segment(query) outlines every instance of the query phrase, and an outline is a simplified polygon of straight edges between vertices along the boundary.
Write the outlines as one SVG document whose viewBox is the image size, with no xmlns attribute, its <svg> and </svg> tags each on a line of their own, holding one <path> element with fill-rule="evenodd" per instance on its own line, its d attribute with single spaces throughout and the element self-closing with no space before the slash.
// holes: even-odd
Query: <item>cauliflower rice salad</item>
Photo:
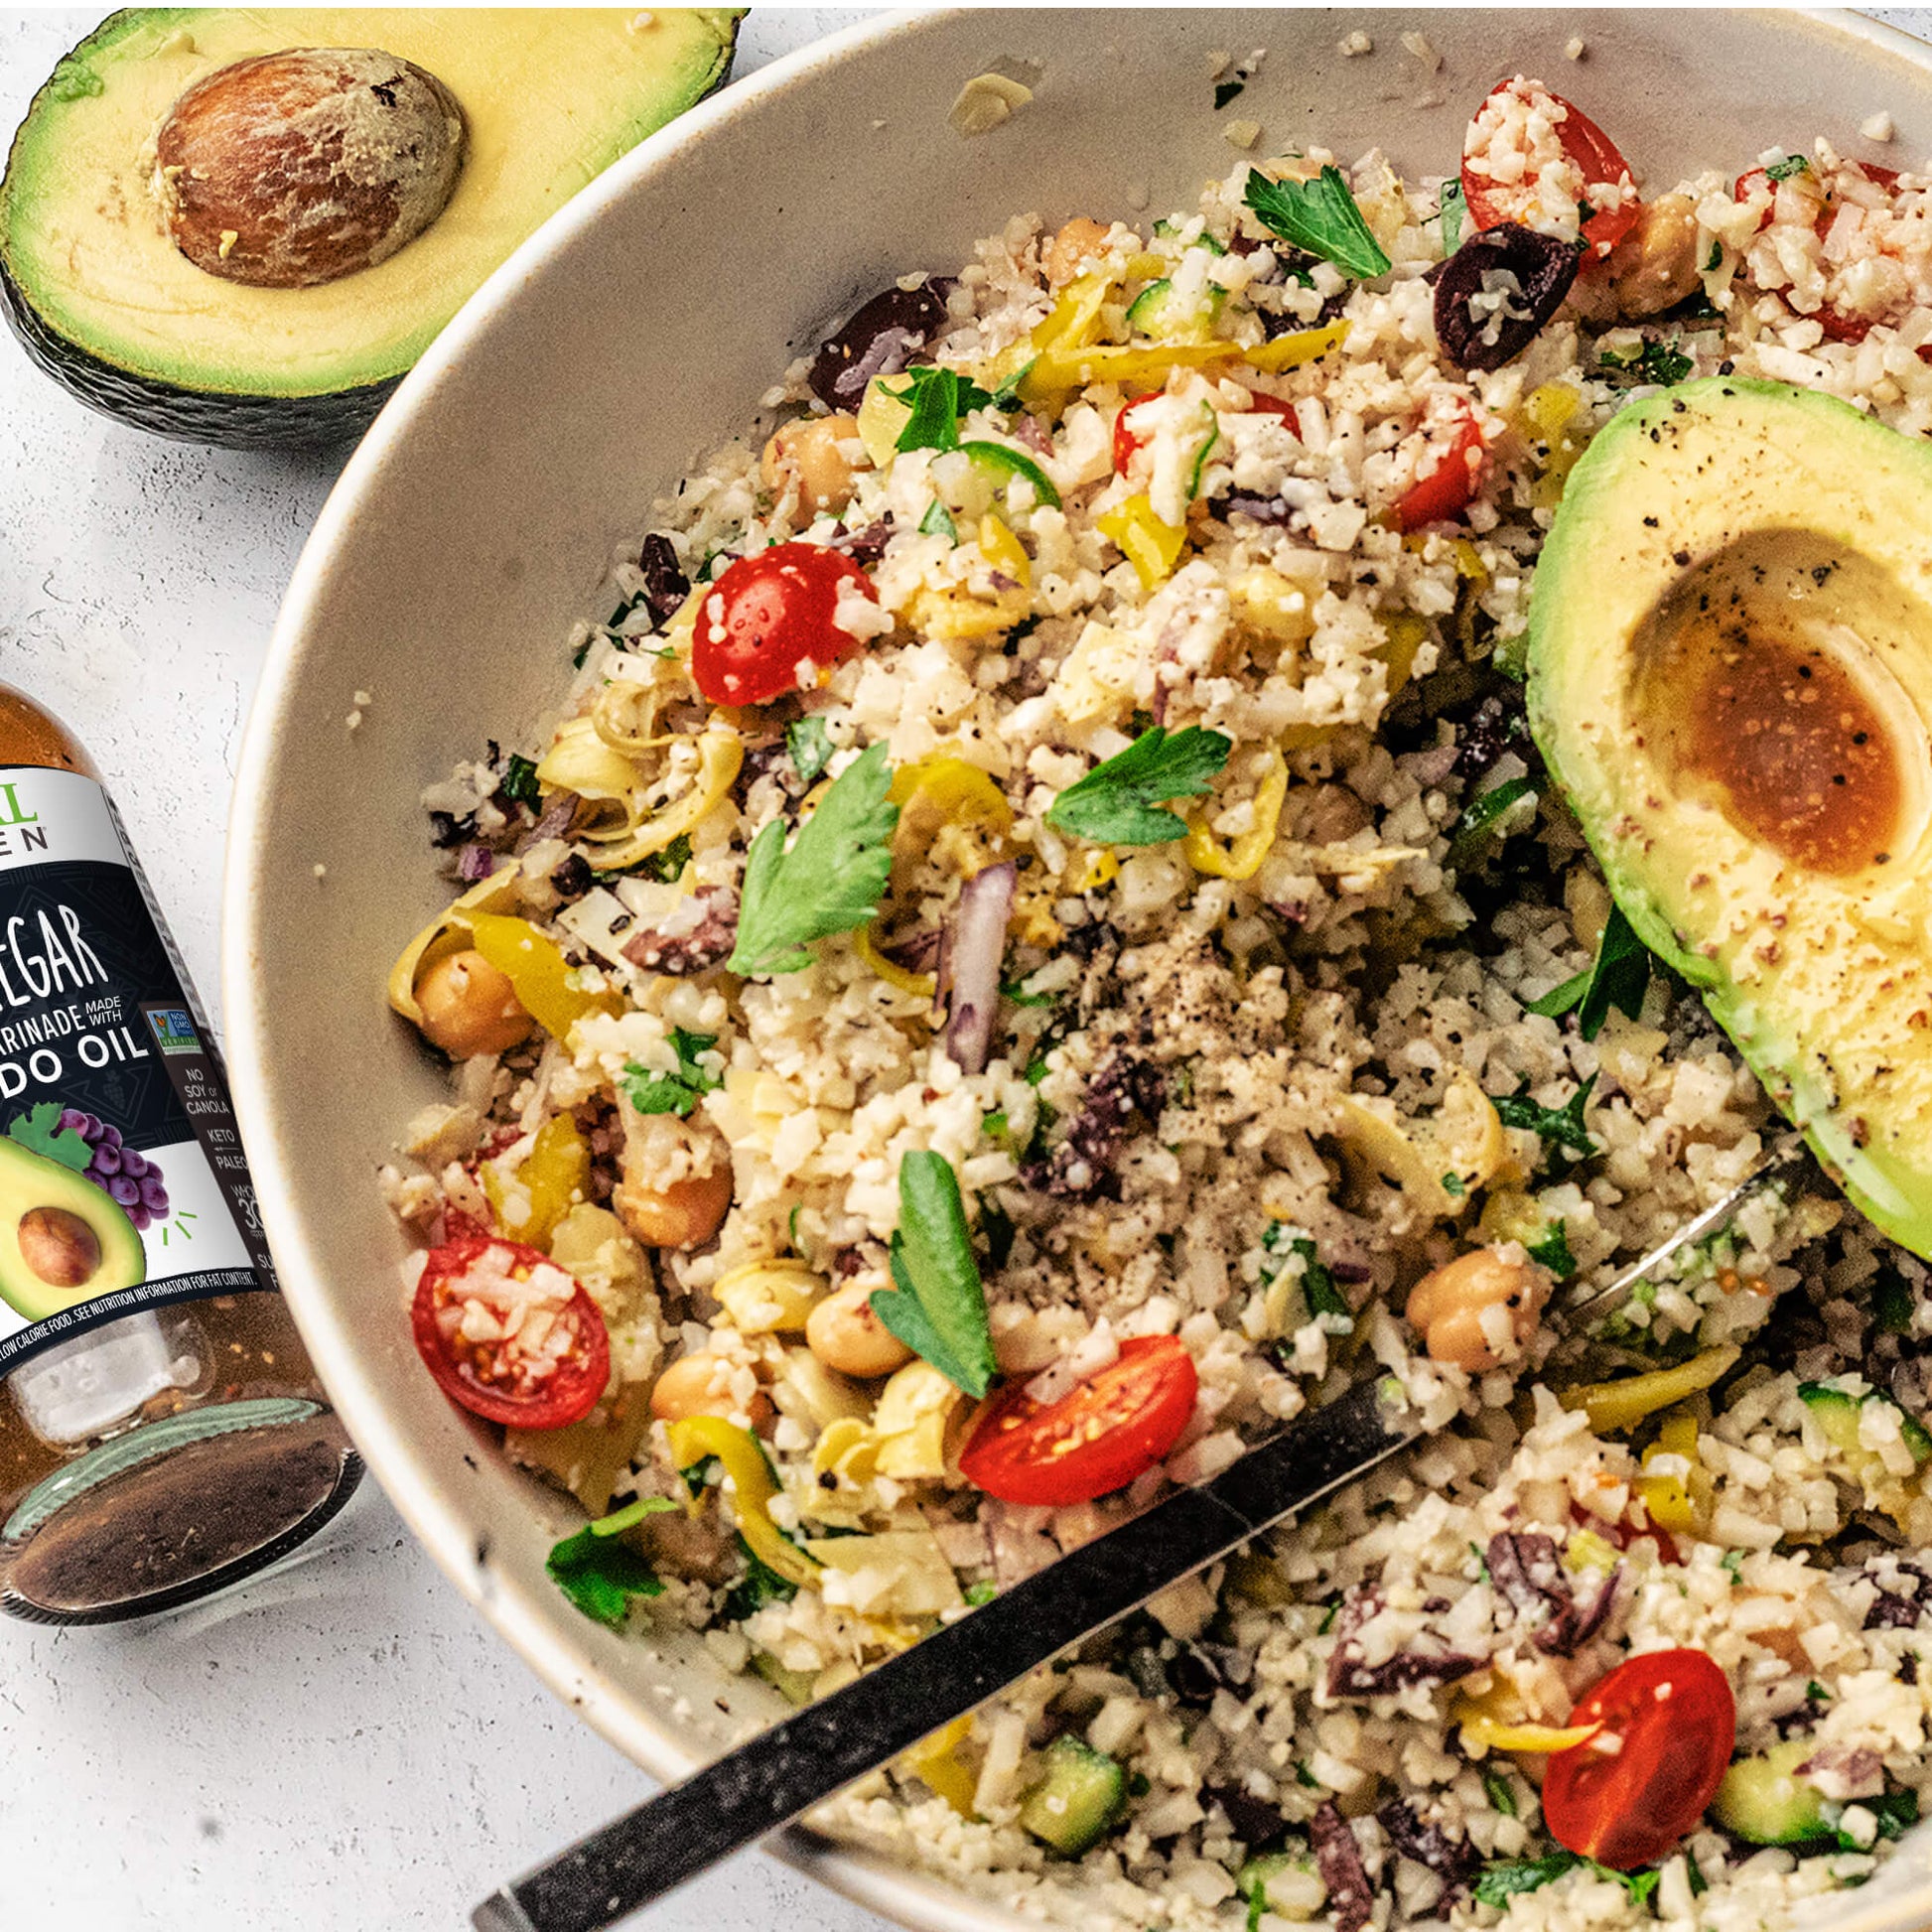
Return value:
<svg viewBox="0 0 1932 1932">
<path fill-rule="evenodd" d="M 1922 1618 L 1932 1621 L 1926 1270 L 1837 1201 L 1776 1191 L 1586 1336 L 1561 1313 L 1752 1172 L 1781 1123 L 1704 1007 L 1634 942 L 1522 722 L 1522 635 L 1541 538 L 1591 434 L 1630 399 L 1693 374 L 1762 375 L 1834 393 L 1918 436 L 1932 423 L 1932 182 L 1812 151 L 1721 158 L 1732 172 L 1641 195 L 1607 135 L 1535 80 L 1516 78 L 1476 110 L 1459 172 L 1405 183 L 1379 155 L 1274 159 L 1151 225 L 1017 218 L 950 276 L 904 275 L 766 395 L 767 423 L 687 478 L 614 575 L 617 615 L 573 637 L 576 680 L 527 756 L 490 747 L 426 798 L 456 899 L 398 961 L 389 998 L 453 1063 L 453 1098 L 411 1123 L 383 1184 L 412 1237 L 413 1328 L 432 1374 L 600 1520 L 553 1553 L 556 1582 L 589 1616 L 639 1630 L 675 1618 L 797 1701 L 827 1692 L 1364 1376 L 1392 1376 L 1439 1435 L 1308 1519 L 1187 1583 L 825 1809 L 821 1821 L 1040 1918 L 1093 1927 L 1764 1925 L 1872 1873 L 1932 1783 Z"/>
</svg>

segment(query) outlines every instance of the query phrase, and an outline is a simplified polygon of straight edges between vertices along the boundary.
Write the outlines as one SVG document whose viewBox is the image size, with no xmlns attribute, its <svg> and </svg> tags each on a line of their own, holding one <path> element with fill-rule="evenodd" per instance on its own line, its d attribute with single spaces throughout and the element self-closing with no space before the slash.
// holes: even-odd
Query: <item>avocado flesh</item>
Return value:
<svg viewBox="0 0 1932 1932">
<path fill-rule="evenodd" d="M 274 441 L 278 421 L 300 442 L 312 426 L 364 422 L 468 296 L 528 234 L 607 166 L 724 80 L 742 9 L 647 10 L 133 10 L 114 15 L 68 57 L 36 97 L 15 139 L 0 192 L 0 291 L 29 352 L 85 401 L 164 432 L 220 440 Z M 375 47 L 415 63 L 448 84 L 467 116 L 466 156 L 449 204 L 423 234 L 376 266 L 310 289 L 270 289 L 226 283 L 189 263 L 168 237 L 149 190 L 155 131 L 182 90 L 207 73 L 262 53 L 299 46 Z"/>
<path fill-rule="evenodd" d="M 1649 947 L 1689 981 L 1854 1202 L 1881 1229 L 1920 1256 L 1932 1256 L 1932 450 L 1824 395 L 1766 382 L 1715 377 L 1664 391 L 1615 415 L 1573 471 L 1536 574 L 1529 628 L 1529 723 L 1625 914 Z M 1844 742 L 1802 700 L 1821 691 Z"/>
<path fill-rule="evenodd" d="M 0 1138 L 0 1299 L 29 1320 L 43 1319 L 82 1302 L 134 1286 L 147 1277 L 142 1238 L 125 1212 L 105 1191 L 70 1169 L 8 1140 Z M 91 1229 L 99 1245 L 99 1259 L 85 1280 L 71 1284 L 49 1283 L 30 1264 L 19 1240 L 20 1222 L 37 1208 L 56 1208 L 76 1216 Z"/>
</svg>

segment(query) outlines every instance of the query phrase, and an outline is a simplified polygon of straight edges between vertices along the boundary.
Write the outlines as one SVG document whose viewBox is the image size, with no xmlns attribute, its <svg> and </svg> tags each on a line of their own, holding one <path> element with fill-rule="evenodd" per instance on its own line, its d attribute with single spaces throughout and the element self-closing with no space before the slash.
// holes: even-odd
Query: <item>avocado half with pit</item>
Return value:
<svg viewBox="0 0 1932 1932">
<path fill-rule="evenodd" d="M 1932 1258 L 1932 449 L 1825 395 L 1765 382 L 1714 377 L 1663 391 L 1613 416 L 1572 473 L 1536 574 L 1528 639 L 1530 725 L 1625 914 L 1647 945 L 1689 981 L 1854 1202 L 1887 1235 Z"/>
<path fill-rule="evenodd" d="M 105 1190 L 75 1172 L 9 1139 L 0 1139 L 0 1299 L 29 1320 L 44 1319 L 79 1303 L 135 1286 L 146 1278 L 145 1247 L 129 1216 Z"/>
<path fill-rule="evenodd" d="M 115 14 L 63 61 L 29 107 L 0 180 L 0 298 L 31 357 L 84 402 L 141 427 L 193 441 L 247 447 L 315 445 L 357 433 L 463 302 L 514 247 L 599 172 L 726 79 L 743 8 L 642 10 L 131 10 Z"/>
</svg>

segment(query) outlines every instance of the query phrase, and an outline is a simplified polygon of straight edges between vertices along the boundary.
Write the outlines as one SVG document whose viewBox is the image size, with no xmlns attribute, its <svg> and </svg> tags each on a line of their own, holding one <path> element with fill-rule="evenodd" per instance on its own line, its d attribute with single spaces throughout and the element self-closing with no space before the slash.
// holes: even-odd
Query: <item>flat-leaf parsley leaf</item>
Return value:
<svg viewBox="0 0 1932 1932">
<path fill-rule="evenodd" d="M 787 752 L 800 782 L 809 786 L 823 773 L 835 752 L 823 719 L 816 715 L 809 715 L 788 725 L 785 730 Z"/>
<path fill-rule="evenodd" d="M 1098 843 L 1140 845 L 1170 843 L 1185 836 L 1186 826 L 1175 813 L 1155 809 L 1165 801 L 1207 794 L 1230 754 L 1229 738 L 1193 725 L 1172 736 L 1156 725 L 1121 753 L 1103 762 L 1057 795 L 1044 816 L 1055 828 Z"/>
<path fill-rule="evenodd" d="M 775 818 L 761 829 L 748 856 L 737 938 L 728 969 L 743 976 L 800 971 L 810 963 L 809 943 L 863 925 L 873 916 L 891 876 L 892 842 L 899 808 L 887 799 L 893 776 L 884 743 L 870 747 L 835 779 L 787 850 L 784 824 Z"/>
<path fill-rule="evenodd" d="M 1361 280 L 1388 273 L 1392 263 L 1370 231 L 1340 170 L 1330 164 L 1312 182 L 1271 181 L 1251 171 L 1243 200 L 1264 225 L 1302 251 L 1331 262 Z"/>
<path fill-rule="evenodd" d="M 946 1158 L 926 1149 L 904 1154 L 898 1172 L 900 1226 L 892 1239 L 890 1262 L 895 1290 L 874 1292 L 869 1303 L 875 1314 L 891 1332 L 972 1398 L 984 1396 L 997 1370 L 979 1268 L 972 1249 L 956 1174 Z"/>
<path fill-rule="evenodd" d="M 622 1627 L 632 1599 L 655 1597 L 664 1587 L 640 1553 L 615 1539 L 648 1515 L 673 1510 L 677 1505 L 667 1498 L 644 1498 L 597 1520 L 552 1546 L 545 1568 L 560 1589 L 582 1613 L 613 1628 Z"/>
</svg>

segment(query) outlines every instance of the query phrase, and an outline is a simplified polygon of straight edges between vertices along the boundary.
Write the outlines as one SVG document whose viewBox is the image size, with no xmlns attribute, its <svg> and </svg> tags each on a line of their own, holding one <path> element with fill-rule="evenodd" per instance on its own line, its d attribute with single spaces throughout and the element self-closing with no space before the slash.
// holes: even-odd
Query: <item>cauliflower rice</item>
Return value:
<svg viewBox="0 0 1932 1932">
<path fill-rule="evenodd" d="M 803 1587 L 748 1563 L 733 1532 L 743 1485 L 646 1518 L 633 1533 L 664 1592 L 632 1620 L 684 1619 L 728 1666 L 819 1696 L 1365 1375 L 1395 1376 L 1440 1427 L 1424 1447 L 1012 1690 L 816 1819 L 1031 1917 L 1091 1928 L 1247 1928 L 1452 1919 L 1517 1927 L 1786 1923 L 1803 1901 L 1864 1880 L 1931 1780 L 1932 1511 L 1900 1413 L 1925 1413 L 1926 1271 L 1837 1202 L 1771 1195 L 1588 1338 L 1565 1332 L 1562 1298 L 1604 1283 L 1750 1173 L 1780 1124 L 1748 1069 L 1689 993 L 1657 973 L 1587 1039 L 1575 1014 L 1530 1010 L 1589 970 L 1611 906 L 1521 723 L 1519 653 L 1539 541 L 1592 432 L 1656 378 L 1759 374 L 1830 391 L 1915 436 L 1932 432 L 1932 181 L 1809 156 L 1722 157 L 1500 368 L 1461 368 L 1443 350 L 1428 273 L 1445 255 L 1444 182 L 1401 180 L 1378 153 L 1345 170 L 1388 272 L 1361 280 L 1296 251 L 1245 207 L 1249 169 L 1203 193 L 1199 207 L 1133 230 L 1028 217 L 986 239 L 949 280 L 906 277 L 928 314 L 814 460 L 723 445 L 659 505 L 644 551 L 613 572 L 618 615 L 571 639 L 579 669 L 532 758 L 486 754 L 427 798 L 452 879 L 562 948 L 584 1010 L 506 1050 L 461 1058 L 449 1104 L 412 1123 L 384 1185 L 425 1244 L 463 1224 L 516 1239 L 541 1226 L 551 1258 L 589 1291 L 610 1330 L 612 1385 L 591 1422 L 509 1435 L 595 1515 L 635 1496 L 685 1502 L 664 1423 L 645 1401 L 670 1364 L 699 1358 L 685 1408 L 756 1432 L 776 1483 L 770 1526 L 824 1567 Z M 1114 1495 L 1057 1509 L 980 1495 L 958 1472 L 974 1405 L 930 1363 L 842 1375 L 806 1342 L 803 1322 L 835 1288 L 890 1288 L 904 1156 L 929 1149 L 951 1164 L 974 1226 L 994 1350 L 1049 1400 L 1146 1335 L 1187 1348 L 1199 1391 L 1165 1460 Z M 1725 1673 L 1740 1756 L 1811 1739 L 1807 1772 L 1832 1799 L 1833 1836 L 1797 1850 L 1745 1844 L 1706 1818 L 1646 1873 L 1558 1859 L 1539 1883 L 1484 1883 L 1553 1857 L 1537 1801 L 1544 1756 L 1488 1741 L 1498 1726 L 1559 1725 L 1595 1681 L 1630 1654 L 1693 1647 Z M 799 821 L 865 749 L 899 772 L 971 765 L 998 797 L 935 784 L 897 843 L 877 922 L 817 941 L 801 971 L 728 971 L 748 853 L 760 828 Z M 733 560 L 783 540 L 833 546 L 872 588 L 837 610 L 853 647 L 767 705 L 714 709 L 691 671 L 707 594 Z M 1157 845 L 1090 843 L 1055 827 L 1057 794 L 1157 726 L 1230 741 L 1209 794 L 1170 807 L 1186 835 Z M 1016 866 L 999 1007 L 983 1063 L 935 1017 L 933 947 L 994 856 Z M 1071 1733 L 1125 1767 L 1119 1823 L 1077 1862 L 1054 1857 L 1018 1819 L 1053 1738 Z M 1480 1349 L 1439 1360 L 1404 1314 L 1410 1291 L 1464 1251 L 1487 1248 L 1533 1288 L 1527 1318 L 1492 1308 Z M 958 437 L 1011 449 L 1058 502 L 1015 471 L 987 497 L 968 455 L 879 445 L 907 357 L 972 377 Z M 1121 381 L 1098 378 L 1002 407 L 1001 388 L 1059 331 L 1148 352 Z M 1526 82 L 1481 121 L 1481 161 L 1498 181 L 1551 144 L 1562 104 Z M 1597 1430 L 1562 1392 L 1621 1372 L 1699 1363 L 1676 1402 Z M 729 1209 L 696 1245 L 658 1245 L 638 1215 L 728 1181 Z M 1401 504 L 1444 461 L 1467 461 L 1475 492 L 1406 535 Z M 589 1155 L 568 1202 L 539 1199 L 545 1125 L 560 1119 Z M 1141 290 L 1223 350 L 1162 361 L 1163 343 L 1126 314 Z M 821 416 L 826 369 L 797 363 L 761 401 L 778 421 Z M 1885 1392 L 1838 1446 L 1799 1385 Z M 1583 188 L 1549 170 L 1527 220 L 1574 239 Z M 1258 172 L 1307 181 L 1319 150 Z M 1124 471 L 1115 468 L 1122 407 L 1138 393 Z"/>
</svg>

